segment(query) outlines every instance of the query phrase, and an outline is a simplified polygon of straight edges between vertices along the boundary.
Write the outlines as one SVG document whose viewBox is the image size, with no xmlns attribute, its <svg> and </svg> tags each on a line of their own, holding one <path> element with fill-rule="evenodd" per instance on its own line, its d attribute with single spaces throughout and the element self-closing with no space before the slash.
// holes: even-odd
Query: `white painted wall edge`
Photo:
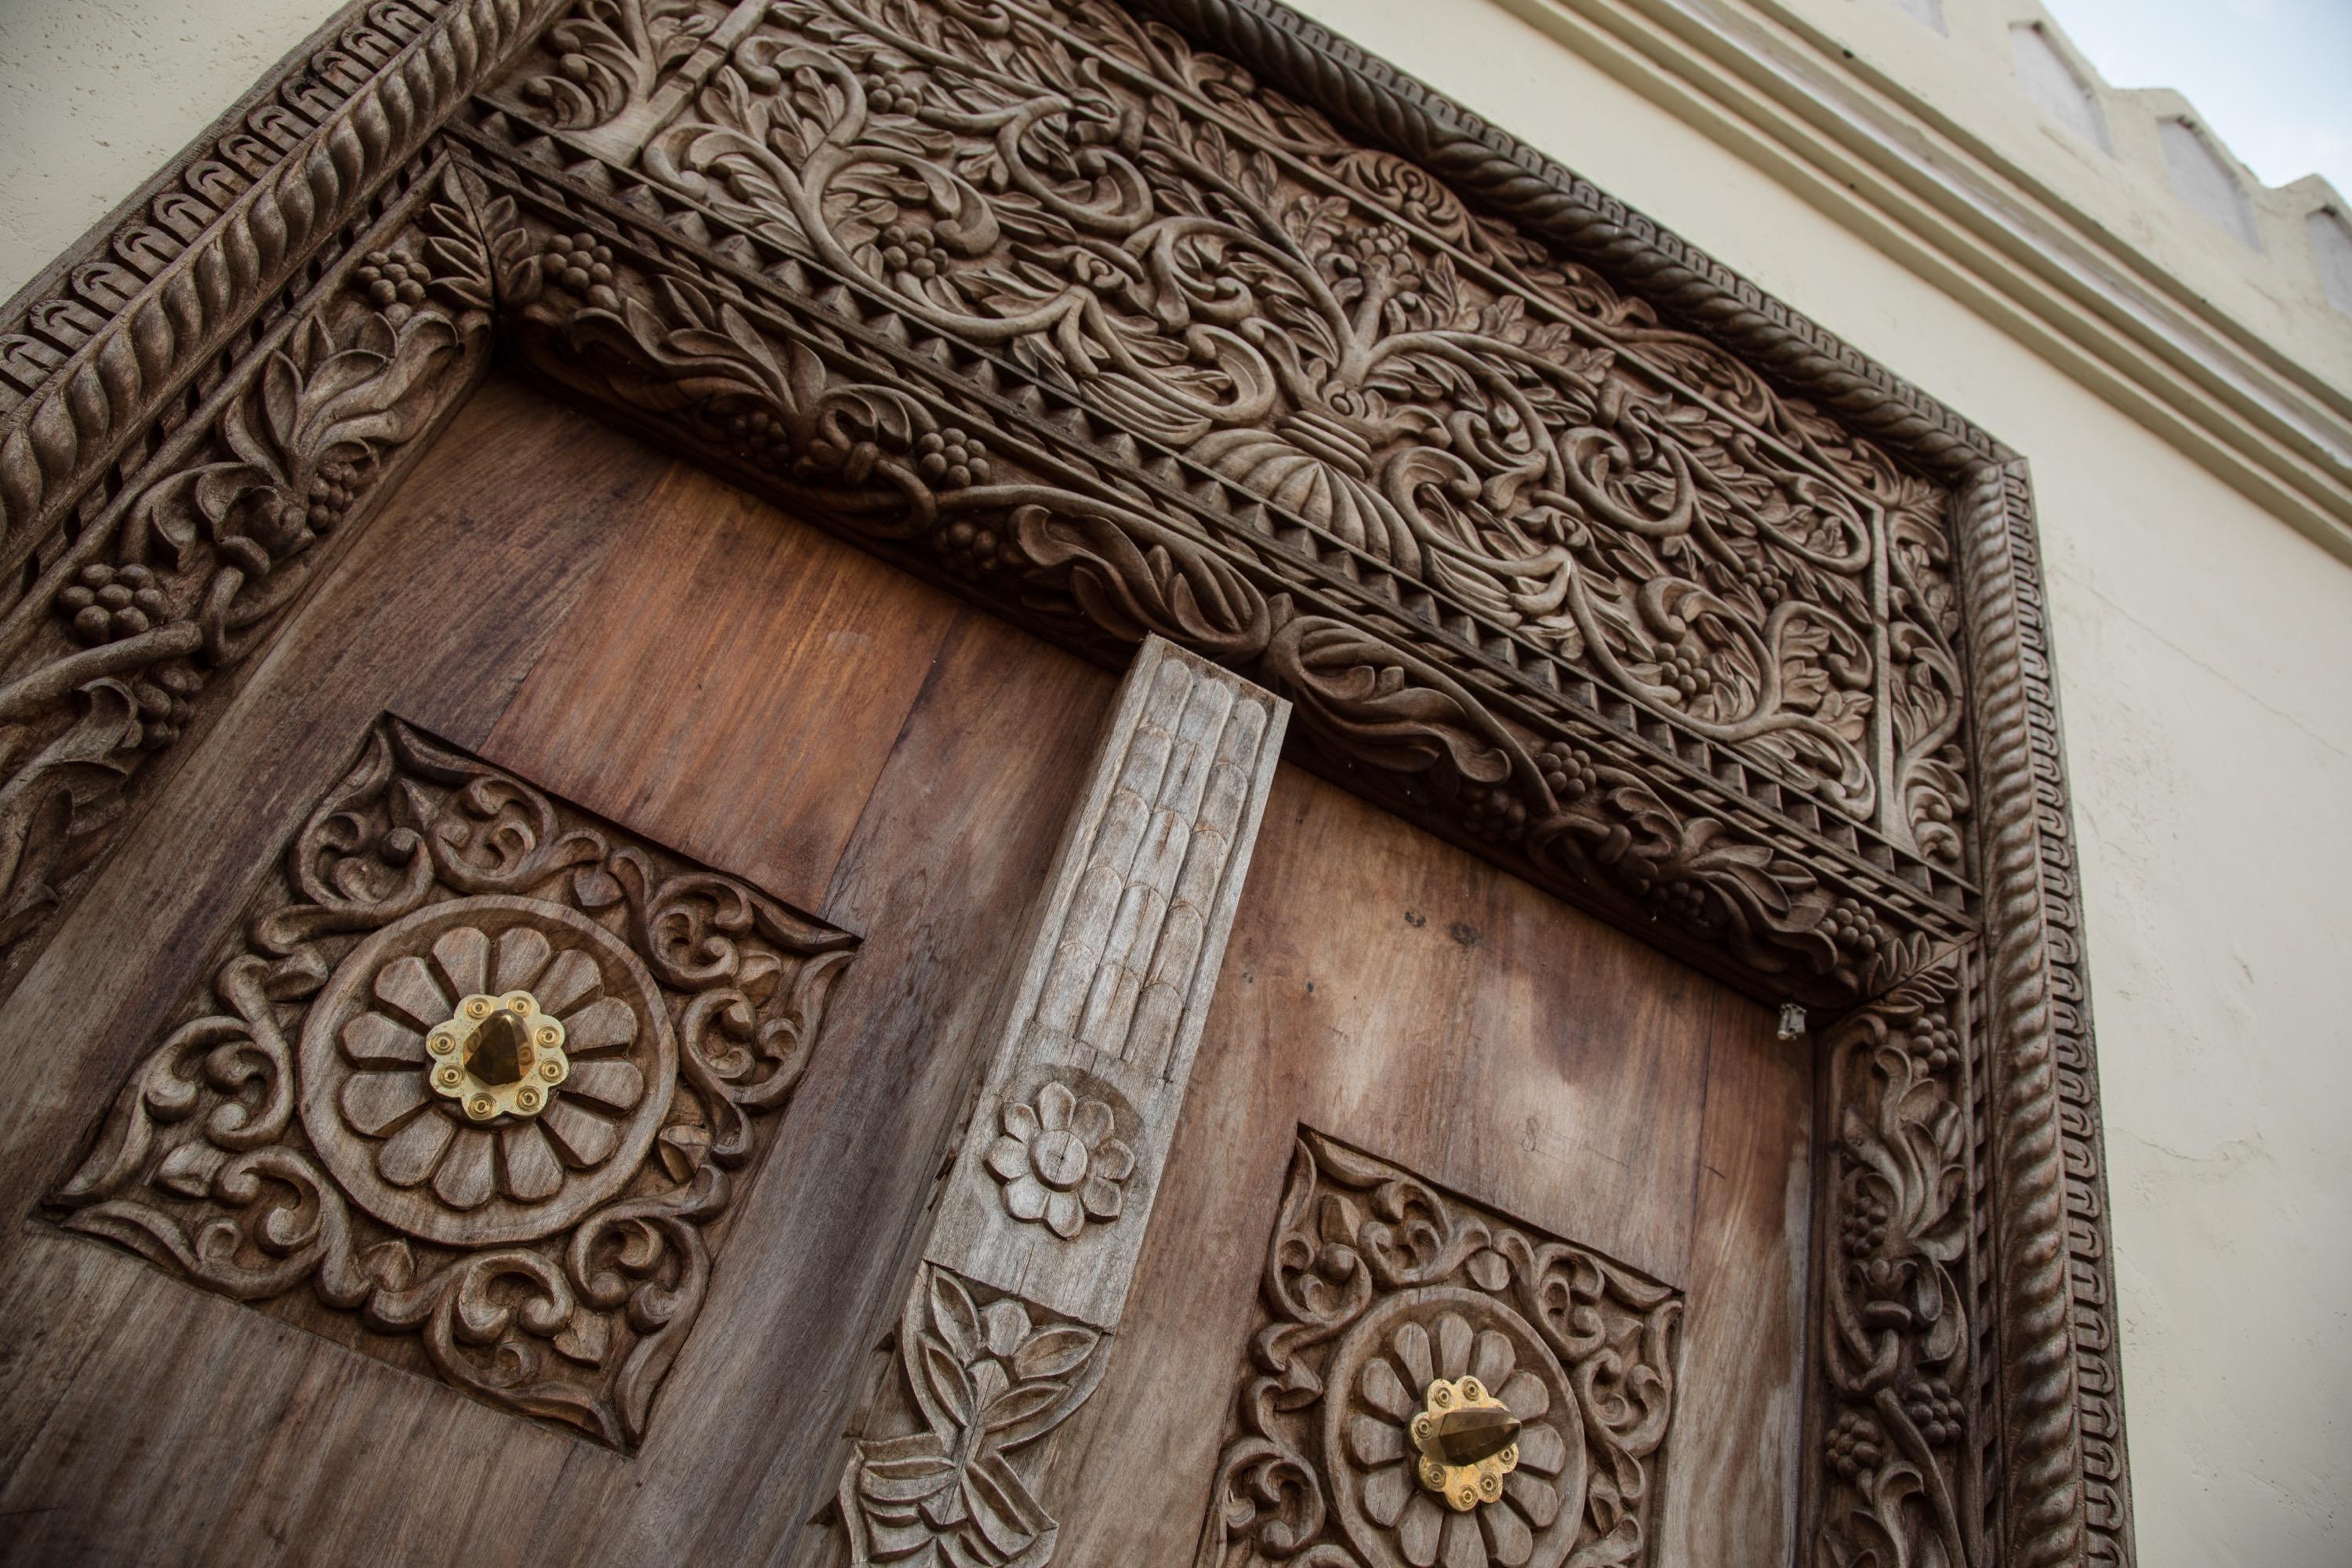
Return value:
<svg viewBox="0 0 2352 1568">
<path fill-rule="evenodd" d="M 1503 7 L 1793 189 L 1812 205 L 1981 313 L 2339 558 L 2352 563 L 2352 397 L 2150 267 L 2095 221 L 1883 77 L 1877 77 L 1767 0 L 1496 0 Z"/>
</svg>

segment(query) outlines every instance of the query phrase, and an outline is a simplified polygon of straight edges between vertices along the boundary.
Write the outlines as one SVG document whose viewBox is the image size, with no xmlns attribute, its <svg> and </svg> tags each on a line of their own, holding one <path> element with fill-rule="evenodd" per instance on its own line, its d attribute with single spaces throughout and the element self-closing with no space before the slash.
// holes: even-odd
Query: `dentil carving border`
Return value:
<svg viewBox="0 0 2352 1568">
<path fill-rule="evenodd" d="M 140 802 L 149 758 L 202 725 L 246 658 L 479 374 L 494 334 L 532 374 L 921 572 L 1107 661 L 1156 631 L 1292 699 L 1299 760 L 1759 994 L 1835 1009 L 1902 994 L 1948 952 L 1972 954 L 1967 1183 L 1985 1262 L 1968 1291 L 1983 1402 L 1963 1412 L 1981 1531 L 1964 1550 L 1999 1563 L 2128 1562 L 2130 1544 L 2095 1089 L 2061 751 L 2029 489 L 2013 454 L 1673 236 L 1272 0 L 1136 0 L 1128 14 L 1099 5 L 726 5 L 718 0 L 387 0 L 365 6 L 0 317 L 0 546 L 18 567 L 0 624 L 0 981 L 14 981 Z M 1155 198 L 1193 191 L 1203 224 L 1258 225 L 1255 255 L 1154 250 L 1122 277 L 1084 262 L 1148 166 Z M 846 142 L 889 150 L 915 222 L 773 222 L 775 198 Z M 1280 361 L 1272 333 L 1218 312 L 1221 268 L 1297 335 L 1334 321 L 1406 369 L 1385 383 Z M 1948 488 L 1947 521 L 1856 576 L 1863 617 L 1831 626 L 1838 516 L 1856 516 L 1879 562 L 1915 479 Z M 1019 317 L 1020 262 L 1100 289 L 1062 339 L 971 324 Z M 1928 703 L 1947 678 L 1953 759 L 1915 795 L 1902 769 L 1893 705 Z M 1262 364 L 1281 450 L 1222 437 Z M 1417 331 L 1507 343 L 1481 368 L 1387 346 Z M 760 121 L 784 184 L 709 138 Z M 1700 516 L 1724 548 L 1670 567 L 1655 551 Z M 510 90 L 572 55 L 577 100 Z M 1003 297 L 978 301 L 966 274 L 992 265 Z M 1011 136 L 1001 171 L 978 143 Z M 1823 1449 L 1814 1497 L 1839 1485 Z"/>
</svg>

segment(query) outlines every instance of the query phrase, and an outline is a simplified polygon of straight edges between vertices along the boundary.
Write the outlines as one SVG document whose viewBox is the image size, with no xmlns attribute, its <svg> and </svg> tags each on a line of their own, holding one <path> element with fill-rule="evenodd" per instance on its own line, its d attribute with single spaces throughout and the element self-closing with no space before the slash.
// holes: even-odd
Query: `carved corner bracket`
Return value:
<svg viewBox="0 0 2352 1568">
<path fill-rule="evenodd" d="M 954 4 L 376 0 L 140 197 L 135 211 L 16 300 L 0 324 L 0 544 L 16 565 L 0 626 L 0 984 L 23 973 L 169 749 L 218 706 L 243 660 L 481 372 L 494 337 L 529 372 L 903 563 L 1109 663 L 1156 633 L 1291 700 L 1299 760 L 1751 991 L 1834 1015 L 1912 984 L 1954 949 L 1978 953 L 1972 1173 L 1990 1239 L 1978 1285 L 1988 1551 L 2021 1563 L 2131 1558 L 2091 1041 L 2055 702 L 2026 476 L 2000 445 L 1635 212 L 1272 0 L 1033 0 L 980 10 Z M 1067 1122 L 1040 1080 L 971 1154 L 1006 1223 L 1087 1247 L 1149 1184 L 1116 1096 L 1070 1083 Z"/>
<path fill-rule="evenodd" d="M 516 1410 L 632 1448 L 644 1438 L 656 1394 L 700 1312 L 725 1217 L 801 1075 L 856 939 L 621 831 L 387 717 L 296 835 L 241 921 L 241 940 L 125 1084 L 88 1155 L 48 1200 L 58 1224 L 129 1247 L 168 1271 Z"/>
</svg>

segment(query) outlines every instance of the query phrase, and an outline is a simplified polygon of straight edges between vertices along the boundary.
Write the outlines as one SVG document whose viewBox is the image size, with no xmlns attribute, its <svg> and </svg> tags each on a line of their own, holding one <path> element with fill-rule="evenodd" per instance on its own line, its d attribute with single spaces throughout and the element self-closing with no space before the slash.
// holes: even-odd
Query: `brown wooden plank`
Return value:
<svg viewBox="0 0 2352 1568">
<path fill-rule="evenodd" d="M 1696 1190 L 1689 1302 L 1684 1324 L 1681 1388 L 1664 1497 L 1665 1511 L 1655 1561 L 1662 1563 L 1783 1564 L 1796 1562 L 1807 1309 L 1814 1078 L 1811 1040 L 1778 1041 L 1773 1016 L 1750 1002 L 1727 994 L 1717 1015 Z"/>
<path fill-rule="evenodd" d="M 264 659 L 213 731 L 190 749 L 160 799 L 19 987 L 0 1029 L 7 1049 L 53 1064 L 0 1106 L 0 1175 L 21 1216 L 64 1173 L 173 1003 L 211 966 L 262 869 L 378 711 L 391 707 L 464 743 L 478 744 L 620 532 L 638 517 L 671 463 L 519 386 L 493 380 L 469 402 Z M 221 1520 L 265 1520 L 336 1460 L 351 1482 L 327 1494 L 344 1510 L 365 1515 L 372 1496 L 415 1505 L 415 1482 L 382 1462 L 384 1427 L 367 1420 L 345 1450 L 268 1444 L 299 1390 L 366 1368 L 355 1409 L 380 1413 L 389 1402 L 428 1400 L 439 1421 L 513 1423 L 467 1400 L 165 1278 L 139 1260 L 37 1226 L 10 1232 L 0 1270 L 9 1279 L 12 1332 L 29 1345 L 72 1347 L 86 1321 L 109 1324 L 66 1379 L 44 1373 L 7 1388 L 6 1429 L 26 1434 L 5 1506 L 79 1524 L 16 1543 L 40 1561 L 120 1560 L 141 1541 L 163 1562 L 197 1557 Z M 437 1556 L 455 1547 L 462 1509 L 422 1509 Z M 546 1437 L 550 1464 L 560 1464 L 569 1440 Z"/>
<path fill-rule="evenodd" d="M 669 1380 L 645 1449 L 625 1475 L 579 1463 L 559 1486 L 533 1555 L 565 1562 L 758 1561 L 825 1546 L 825 1533 L 807 1528 L 837 1479 L 841 1428 L 868 1354 L 890 1326 L 935 1173 L 968 1093 L 994 976 L 1004 969 L 1028 901 L 1039 886 L 1113 688 L 1111 677 L 976 612 L 956 624 L 855 827 L 819 912 L 867 939 L 828 1012 L 832 1021 L 758 1180 L 742 1196 L 699 1329 Z"/>
<path fill-rule="evenodd" d="M 1666 957 L 1320 782 L 1286 768 L 1269 808 L 1151 1236 L 1106 1382 L 1061 1436 L 1051 1505 L 1064 1522 L 1057 1562 L 1189 1563 L 1240 1382 L 1295 1127 L 1303 1121 L 1532 1225 L 1612 1255 L 1681 1289 L 1694 1289 L 1693 1201 L 1709 1091 L 1709 1046 L 1727 1006 L 1747 1029 L 1761 1013 Z M 1700 1188 L 1699 1222 L 1726 1252 L 1750 1242 Z M 1711 1260 L 1709 1290 L 1751 1287 Z M 1806 1074 L 1748 1092 L 1803 1096 Z M 1728 1437 L 1701 1463 L 1743 1464 Z M 1657 1554 L 1653 1562 L 1748 1561 Z M 1795 1378 L 1794 1342 L 1776 1346 Z"/>
<path fill-rule="evenodd" d="M 652 526 L 631 531 L 562 629 L 492 737 L 484 753 L 555 792 L 807 909 L 819 901 L 957 607 L 951 600 L 884 563 L 681 463 L 650 509 Z"/>
</svg>

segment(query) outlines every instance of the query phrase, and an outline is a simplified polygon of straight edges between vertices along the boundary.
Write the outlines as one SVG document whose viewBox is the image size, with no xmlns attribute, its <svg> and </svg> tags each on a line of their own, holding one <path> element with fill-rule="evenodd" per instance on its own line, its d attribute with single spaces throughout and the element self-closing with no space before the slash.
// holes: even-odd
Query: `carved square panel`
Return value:
<svg viewBox="0 0 2352 1568">
<path fill-rule="evenodd" d="M 723 1223 L 807 1061 L 830 990 L 854 954 L 856 940 L 386 717 L 373 726 L 352 767 L 319 800 L 227 942 L 225 957 L 131 1073 L 81 1165 L 48 1202 L 62 1225 L 127 1247 L 175 1275 L 501 1405 L 632 1447 L 705 1300 Z"/>
<path fill-rule="evenodd" d="M 1587 1248 L 1510 1219 L 1322 1135 L 1301 1131 L 1260 1291 L 1264 1320 L 1250 1340 L 1233 1427 L 1223 1448 L 1194 1568 L 1313 1563 L 1322 1568 L 1559 1568 L 1567 1563 L 1649 1564 L 1674 1398 L 1683 1294 Z"/>
</svg>

